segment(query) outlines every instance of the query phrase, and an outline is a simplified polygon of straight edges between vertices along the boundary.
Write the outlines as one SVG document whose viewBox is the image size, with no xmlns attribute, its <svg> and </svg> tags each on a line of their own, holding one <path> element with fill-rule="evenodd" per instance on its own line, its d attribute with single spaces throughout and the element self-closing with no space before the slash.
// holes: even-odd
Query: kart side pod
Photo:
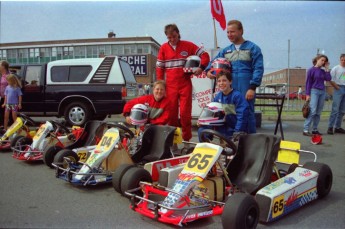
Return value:
<svg viewBox="0 0 345 229">
<path fill-rule="evenodd" d="M 313 162 L 309 162 L 302 167 L 297 167 L 294 172 L 266 186 L 258 191 L 255 197 L 259 206 L 260 212 L 260 222 L 269 222 L 274 221 L 318 198 L 322 198 L 328 194 L 332 185 L 332 173 L 329 167 L 325 164 Z"/>
</svg>

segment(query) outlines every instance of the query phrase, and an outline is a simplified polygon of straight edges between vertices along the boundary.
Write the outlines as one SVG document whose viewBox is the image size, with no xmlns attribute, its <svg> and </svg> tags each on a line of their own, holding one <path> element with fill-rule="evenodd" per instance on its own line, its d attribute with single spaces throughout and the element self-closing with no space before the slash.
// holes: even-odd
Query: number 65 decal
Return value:
<svg viewBox="0 0 345 229">
<path fill-rule="evenodd" d="M 202 174 L 206 174 L 214 163 L 215 158 L 214 158 L 217 151 L 217 150 L 206 148 L 195 148 L 195 149 L 193 153 L 189 159 L 184 169 L 185 170 L 191 172 Z"/>
</svg>

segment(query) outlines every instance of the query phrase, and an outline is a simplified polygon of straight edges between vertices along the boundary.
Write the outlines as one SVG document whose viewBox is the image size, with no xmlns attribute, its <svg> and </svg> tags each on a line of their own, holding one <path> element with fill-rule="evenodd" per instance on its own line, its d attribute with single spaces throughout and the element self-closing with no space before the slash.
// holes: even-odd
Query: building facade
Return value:
<svg viewBox="0 0 345 229">
<path fill-rule="evenodd" d="M 88 39 L 63 40 L 28 42 L 8 43 L 4 43 L 0 44 L 0 60 L 6 60 L 11 64 L 40 64 L 58 60 L 84 58 L 95 58 L 113 55 L 119 56 L 127 61 L 130 65 L 138 83 L 153 83 L 156 79 L 155 69 L 157 57 L 160 46 L 158 42 L 151 37 L 127 37 L 120 38 L 114 37 L 115 34 L 109 32 L 108 38 Z"/>
<path fill-rule="evenodd" d="M 286 93 L 290 93 L 297 92 L 300 86 L 304 92 L 305 88 L 305 85 L 307 69 L 303 68 L 290 68 L 290 77 L 289 81 L 288 78 L 289 73 L 288 69 L 282 69 L 278 71 L 272 72 L 264 75 L 262 79 L 261 90 L 265 90 L 267 87 L 266 92 L 275 92 L 279 94 L 283 91 L 286 91 Z M 333 93 L 333 87 L 327 84 L 326 86 L 326 90 L 328 94 L 332 95 Z M 287 87 L 289 83 L 290 87 Z"/>
</svg>

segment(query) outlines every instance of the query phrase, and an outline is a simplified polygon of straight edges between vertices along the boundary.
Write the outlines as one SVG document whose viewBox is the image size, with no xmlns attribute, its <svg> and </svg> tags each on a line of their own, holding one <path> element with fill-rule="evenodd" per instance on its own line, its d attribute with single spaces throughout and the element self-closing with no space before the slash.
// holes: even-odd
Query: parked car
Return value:
<svg viewBox="0 0 345 229">
<path fill-rule="evenodd" d="M 289 94 L 289 99 L 291 100 L 298 99 L 298 92 L 296 91 L 297 92 L 293 92 Z M 301 96 L 300 100 L 301 99 L 305 100 L 306 98 L 306 96 L 305 91 L 302 91 L 300 96 Z"/>
<path fill-rule="evenodd" d="M 111 56 L 102 58 L 72 59 L 55 61 L 44 64 L 11 65 L 11 71 L 19 75 L 23 83 L 23 108 L 22 112 L 31 115 L 64 117 L 68 124 L 82 126 L 90 119 L 103 120 L 108 115 L 122 113 L 123 107 L 126 101 L 125 98 L 127 92 L 133 95 L 136 88 L 136 81 L 134 76 L 128 63 L 116 56 Z"/>
</svg>

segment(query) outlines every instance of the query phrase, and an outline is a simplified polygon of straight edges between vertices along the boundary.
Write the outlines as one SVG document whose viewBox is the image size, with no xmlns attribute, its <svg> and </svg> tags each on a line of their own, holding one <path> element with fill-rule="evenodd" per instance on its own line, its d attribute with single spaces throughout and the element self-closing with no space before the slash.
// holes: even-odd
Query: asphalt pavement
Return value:
<svg viewBox="0 0 345 229">
<path fill-rule="evenodd" d="M 142 216 L 129 209 L 129 200 L 114 191 L 111 185 L 102 185 L 90 187 L 77 187 L 54 177 L 54 170 L 50 169 L 41 162 L 29 163 L 13 159 L 10 152 L 0 152 L 0 228 L 135 228 L 176 228 L 173 226 L 165 225 Z M 285 140 L 301 142 L 302 149 L 313 151 L 317 154 L 319 162 L 327 163 L 332 168 L 333 174 L 333 186 L 329 195 L 323 199 L 317 200 L 271 224 L 259 224 L 257 228 L 344 228 L 345 220 L 345 135 L 338 134 L 332 135 L 323 134 L 323 145 L 311 145 L 310 138 L 302 135 L 303 121 L 285 121 L 283 125 Z M 185 228 L 221 228 L 221 217 L 213 217 L 188 224 Z M 263 121 L 262 127 L 257 130 L 262 133 L 273 133 L 275 124 L 271 121 Z M 325 133 L 327 129 L 327 121 L 321 121 L 319 131 Z M 193 142 L 197 139 L 197 132 L 193 129 Z M 35 120 L 43 120 L 41 117 Z"/>
</svg>

